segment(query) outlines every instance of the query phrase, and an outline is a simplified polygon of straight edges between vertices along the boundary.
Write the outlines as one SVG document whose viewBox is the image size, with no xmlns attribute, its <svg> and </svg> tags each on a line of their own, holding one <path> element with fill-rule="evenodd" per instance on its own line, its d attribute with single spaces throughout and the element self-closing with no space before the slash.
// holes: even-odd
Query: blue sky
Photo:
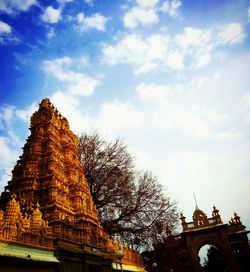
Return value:
<svg viewBox="0 0 250 272">
<path fill-rule="evenodd" d="M 118 1 L 112 0 L 65 0 L 49 1 L 27 0 L 1 0 L 0 5 L 0 148 L 1 155 L 0 168 L 0 186 L 1 192 L 10 178 L 11 170 L 21 152 L 21 148 L 29 134 L 29 120 L 32 113 L 36 110 L 41 99 L 48 97 L 65 117 L 69 120 L 72 130 L 77 134 L 91 131 L 95 129 L 108 139 L 122 138 L 136 158 L 138 168 L 150 170 L 157 176 L 172 199 L 177 199 L 179 207 L 190 221 L 194 209 L 193 192 L 195 192 L 199 207 L 210 217 L 214 203 L 220 211 L 224 222 L 228 222 L 234 211 L 238 212 L 246 226 L 250 229 L 250 217 L 248 208 L 250 188 L 250 136 L 250 37 L 250 1 L 244 0 L 233 1 L 137 0 Z"/>
</svg>

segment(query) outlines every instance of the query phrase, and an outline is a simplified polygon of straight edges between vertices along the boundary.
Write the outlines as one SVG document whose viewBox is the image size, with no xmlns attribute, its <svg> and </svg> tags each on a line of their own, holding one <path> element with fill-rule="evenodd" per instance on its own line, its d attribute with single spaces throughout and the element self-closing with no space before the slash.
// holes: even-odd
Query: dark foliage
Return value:
<svg viewBox="0 0 250 272">
<path fill-rule="evenodd" d="M 207 256 L 204 263 L 200 269 L 200 271 L 217 272 L 221 272 L 225 271 L 225 264 L 224 259 L 222 253 L 220 249 L 212 245 L 208 248 L 207 255 Z"/>
</svg>

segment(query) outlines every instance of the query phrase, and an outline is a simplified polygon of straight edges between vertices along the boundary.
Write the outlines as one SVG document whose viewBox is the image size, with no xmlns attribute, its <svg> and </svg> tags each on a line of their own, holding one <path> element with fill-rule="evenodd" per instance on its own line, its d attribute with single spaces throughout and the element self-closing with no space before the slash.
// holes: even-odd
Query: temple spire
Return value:
<svg viewBox="0 0 250 272">
<path fill-rule="evenodd" d="M 199 210 L 197 203 L 196 197 L 194 191 L 193 193 L 195 204 L 195 210 Z"/>
</svg>

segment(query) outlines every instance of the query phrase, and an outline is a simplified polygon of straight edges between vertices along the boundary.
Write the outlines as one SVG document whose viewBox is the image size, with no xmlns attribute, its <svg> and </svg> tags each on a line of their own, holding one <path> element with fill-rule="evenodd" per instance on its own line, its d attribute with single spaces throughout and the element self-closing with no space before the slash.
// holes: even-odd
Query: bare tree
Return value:
<svg viewBox="0 0 250 272">
<path fill-rule="evenodd" d="M 118 138 L 115 142 L 108 143 L 99 136 L 97 132 L 88 135 L 84 134 L 80 137 L 79 146 L 79 154 L 90 189 L 99 214 L 100 221 L 106 232 L 117 239 L 126 243 L 136 248 L 144 247 L 151 247 L 154 243 L 163 238 L 167 228 L 174 228 L 177 222 L 178 217 L 176 203 L 163 193 L 162 187 L 154 176 L 149 172 L 139 172 L 135 170 L 134 161 L 133 157 L 128 153 L 127 148 Z"/>
</svg>

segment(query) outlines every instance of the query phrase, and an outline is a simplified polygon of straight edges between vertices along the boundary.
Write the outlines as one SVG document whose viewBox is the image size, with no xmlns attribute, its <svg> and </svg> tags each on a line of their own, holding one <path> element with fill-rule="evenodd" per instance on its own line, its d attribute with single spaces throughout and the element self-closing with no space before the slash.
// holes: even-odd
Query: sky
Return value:
<svg viewBox="0 0 250 272">
<path fill-rule="evenodd" d="M 250 34 L 250 0 L 200 0 L 59 0 L 55 1 L 23 0 L 0 0 L 0 192 L 11 178 L 11 171 L 22 152 L 21 148 L 29 134 L 29 124 L 31 116 L 43 98 L 48 97 L 58 109 L 69 121 L 71 130 L 78 135 L 84 132 L 98 131 L 108 142 L 120 137 L 136 160 L 137 169 L 152 171 L 162 185 L 165 193 L 178 203 L 179 208 L 190 222 L 195 208 L 193 193 L 195 193 L 199 208 L 211 216 L 213 204 L 219 209 L 224 222 L 228 223 L 234 212 L 238 213 L 245 225 L 250 229 L 249 201 L 250 197 Z"/>
</svg>

